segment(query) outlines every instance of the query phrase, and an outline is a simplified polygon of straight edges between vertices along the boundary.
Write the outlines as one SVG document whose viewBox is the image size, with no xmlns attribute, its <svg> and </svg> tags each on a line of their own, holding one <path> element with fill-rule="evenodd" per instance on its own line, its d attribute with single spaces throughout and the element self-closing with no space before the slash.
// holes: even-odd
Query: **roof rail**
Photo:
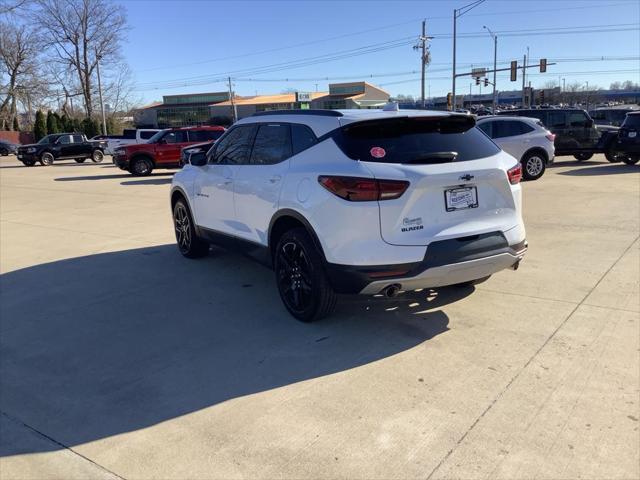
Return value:
<svg viewBox="0 0 640 480">
<path fill-rule="evenodd" d="M 337 117 L 341 117 L 344 115 L 342 113 L 334 110 L 310 109 L 284 109 L 282 110 L 273 110 L 258 112 L 255 113 L 251 116 L 258 116 L 281 115 L 313 115 L 318 116 Z"/>
</svg>

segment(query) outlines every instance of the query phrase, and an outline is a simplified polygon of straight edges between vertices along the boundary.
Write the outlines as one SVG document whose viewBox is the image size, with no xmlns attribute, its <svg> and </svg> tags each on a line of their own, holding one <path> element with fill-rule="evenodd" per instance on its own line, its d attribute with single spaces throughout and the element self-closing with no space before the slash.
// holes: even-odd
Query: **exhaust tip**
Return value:
<svg viewBox="0 0 640 480">
<path fill-rule="evenodd" d="M 395 297 L 399 294 L 401 287 L 401 285 L 397 284 L 393 284 L 386 287 L 382 290 L 382 292 L 387 298 L 391 298 Z"/>
</svg>

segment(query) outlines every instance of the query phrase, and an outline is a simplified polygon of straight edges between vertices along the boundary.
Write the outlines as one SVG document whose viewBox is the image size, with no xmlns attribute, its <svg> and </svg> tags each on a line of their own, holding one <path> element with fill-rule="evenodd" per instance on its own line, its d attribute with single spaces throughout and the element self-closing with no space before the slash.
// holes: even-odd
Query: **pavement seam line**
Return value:
<svg viewBox="0 0 640 480">
<path fill-rule="evenodd" d="M 125 478 L 110 470 L 84 455 L 76 451 L 72 448 L 60 442 L 55 439 L 20 420 L 10 415 L 3 411 L 0 411 L 0 414 L 12 422 L 19 424 L 38 435 L 50 441 L 77 456 L 89 462 L 104 471 L 118 478 L 119 479 L 126 480 Z"/>
<path fill-rule="evenodd" d="M 502 397 L 516 380 L 519 378 L 523 371 L 527 368 L 558 332 L 568 321 L 589 296 L 600 284 L 609 273 L 631 249 L 640 238 L 639 234 L 601 276 L 591 289 L 587 292 L 583 298 L 560 323 L 528 360 L 511 379 L 507 384 L 496 396 L 457 441 L 454 445 L 433 469 L 425 479 L 430 480 L 434 475 L 475 427 Z"/>
</svg>

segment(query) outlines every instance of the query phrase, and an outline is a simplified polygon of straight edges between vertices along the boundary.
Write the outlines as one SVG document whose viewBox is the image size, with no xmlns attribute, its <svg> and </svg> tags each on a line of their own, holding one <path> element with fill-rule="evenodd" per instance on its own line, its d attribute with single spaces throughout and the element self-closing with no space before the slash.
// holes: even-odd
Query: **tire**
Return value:
<svg viewBox="0 0 640 480">
<path fill-rule="evenodd" d="M 291 315 L 302 322 L 312 322 L 328 315 L 334 310 L 337 302 L 337 296 L 329 283 L 324 267 L 323 260 L 307 231 L 303 228 L 294 228 L 284 233 L 278 241 L 274 255 L 274 266 L 276 281 L 281 299 Z"/>
<path fill-rule="evenodd" d="M 637 156 L 626 156 L 622 157 L 622 162 L 623 162 L 627 165 L 634 165 L 640 161 L 640 156 L 636 155 Z"/>
<path fill-rule="evenodd" d="M 54 160 L 54 156 L 49 152 L 45 152 L 40 156 L 40 161 L 41 165 L 45 166 L 49 166 L 53 164 Z"/>
<path fill-rule="evenodd" d="M 23 160 L 22 163 L 27 167 L 31 167 L 35 165 L 36 161 L 34 160 Z"/>
<path fill-rule="evenodd" d="M 531 181 L 539 179 L 544 173 L 546 169 L 546 158 L 540 153 L 533 151 L 525 154 L 521 160 L 524 179 Z"/>
<path fill-rule="evenodd" d="M 141 157 L 131 161 L 129 168 L 130 173 L 131 173 L 135 176 L 146 176 L 150 175 L 153 169 L 153 165 L 151 161 L 145 157 Z"/>
<path fill-rule="evenodd" d="M 7 156 L 9 155 L 9 151 L 6 149 L 0 149 L 0 155 L 3 156 Z"/>
<path fill-rule="evenodd" d="M 181 254 L 187 258 L 195 259 L 203 257 L 207 255 L 209 251 L 209 243 L 198 237 L 196 233 L 194 223 L 188 207 L 184 199 L 179 199 L 174 206 L 173 213 L 174 229 L 176 237 L 176 243 Z"/>
<path fill-rule="evenodd" d="M 469 281 L 453 285 L 455 287 L 459 287 L 464 288 L 473 286 L 478 285 L 487 281 L 491 276 L 492 275 L 488 275 L 488 276 L 483 277 Z"/>
<path fill-rule="evenodd" d="M 76 158 L 75 161 L 77 163 L 84 163 L 86 160 L 86 158 Z"/>
<path fill-rule="evenodd" d="M 101 150 L 97 149 L 92 152 L 92 154 L 91 159 L 93 163 L 100 163 L 102 162 L 104 158 L 104 154 Z"/>
<path fill-rule="evenodd" d="M 580 153 L 574 155 L 574 158 L 579 161 L 585 161 L 590 159 L 593 157 L 593 153 Z"/>
<path fill-rule="evenodd" d="M 615 150 L 615 144 L 613 144 L 608 146 L 607 150 L 605 152 L 605 158 L 611 163 L 616 163 L 621 161 L 622 157 L 621 152 L 619 152 Z"/>
</svg>

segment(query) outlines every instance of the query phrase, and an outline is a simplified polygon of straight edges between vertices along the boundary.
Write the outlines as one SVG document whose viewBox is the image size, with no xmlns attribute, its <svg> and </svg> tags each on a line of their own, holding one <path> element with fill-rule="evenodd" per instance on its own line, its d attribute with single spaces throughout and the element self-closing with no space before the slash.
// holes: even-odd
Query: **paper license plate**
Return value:
<svg viewBox="0 0 640 480">
<path fill-rule="evenodd" d="M 444 191 L 445 195 L 445 206 L 447 212 L 471 208 L 478 208 L 477 191 L 476 187 L 459 187 L 461 188 L 448 189 Z"/>
</svg>

